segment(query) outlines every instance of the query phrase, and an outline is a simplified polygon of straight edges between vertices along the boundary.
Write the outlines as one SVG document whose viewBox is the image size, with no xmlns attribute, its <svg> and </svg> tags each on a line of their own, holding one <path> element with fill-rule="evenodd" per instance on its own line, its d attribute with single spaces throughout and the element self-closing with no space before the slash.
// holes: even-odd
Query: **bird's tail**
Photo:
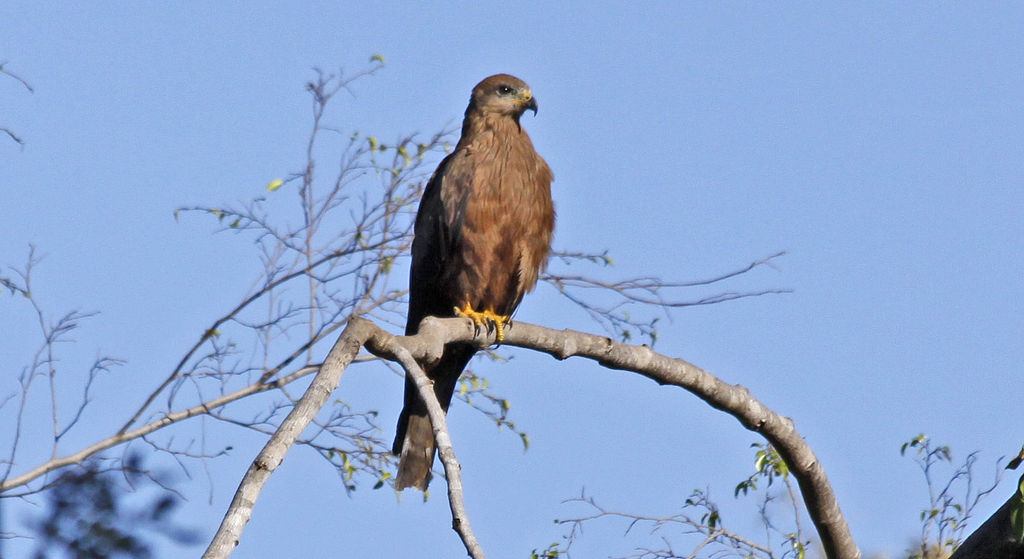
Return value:
<svg viewBox="0 0 1024 559">
<path fill-rule="evenodd" d="M 400 491 L 408 487 L 414 487 L 422 491 L 426 491 L 431 475 L 431 468 L 435 451 L 435 442 L 429 417 L 425 415 L 410 415 L 405 420 L 406 428 L 402 442 L 397 440 L 392 452 L 400 456 L 398 470 L 395 481 L 395 488 Z"/>
<path fill-rule="evenodd" d="M 398 471 L 395 481 L 395 488 L 400 491 L 410 486 L 425 491 L 430 480 L 435 451 L 435 441 L 432 428 L 425 405 L 419 397 L 416 387 L 411 378 L 407 377 L 405 389 L 405 404 L 398 421 L 397 431 L 392 452 L 400 457 Z M 443 409 L 447 412 L 458 378 L 476 351 L 473 346 L 447 346 L 441 360 L 427 373 L 434 383 L 434 391 Z"/>
</svg>

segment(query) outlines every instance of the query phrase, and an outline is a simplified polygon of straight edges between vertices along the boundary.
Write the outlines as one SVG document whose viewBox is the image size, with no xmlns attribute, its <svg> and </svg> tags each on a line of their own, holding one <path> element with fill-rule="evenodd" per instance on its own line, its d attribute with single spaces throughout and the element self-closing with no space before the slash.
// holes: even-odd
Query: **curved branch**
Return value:
<svg viewBox="0 0 1024 559">
<path fill-rule="evenodd" d="M 30 93 L 34 93 L 34 89 L 29 82 L 5 68 L 7 61 L 2 61 L 4 62 L 0 62 L 0 74 L 4 74 L 14 79 L 23 85 Z"/>
<path fill-rule="evenodd" d="M 506 329 L 504 343 L 547 353 L 560 360 L 575 356 L 590 358 L 608 368 L 633 371 L 664 385 L 679 386 L 693 393 L 713 407 L 729 413 L 745 427 L 762 435 L 774 446 L 797 479 L 803 498 L 827 556 L 833 559 L 859 559 L 861 555 L 851 534 L 821 464 L 796 430 L 791 420 L 779 415 L 753 397 L 745 387 L 728 384 L 690 363 L 656 353 L 647 346 L 631 346 L 605 337 L 568 330 L 560 331 L 516 321 Z M 361 345 L 382 358 L 400 362 L 415 379 L 425 400 L 431 402 L 429 386 L 418 366 L 409 359 L 429 363 L 439 359 L 447 342 L 471 342 L 483 347 L 493 344 L 495 334 L 475 327 L 471 320 L 458 318 L 440 319 L 428 317 L 421 324 L 417 336 L 392 336 L 365 319 L 351 319 L 306 393 L 285 420 L 246 473 L 216 536 L 204 556 L 209 559 L 227 557 L 237 544 L 261 488 L 304 428 L 308 425 L 336 387 L 345 368 L 355 357 Z M 453 513 L 453 523 L 472 557 L 483 557 L 469 528 L 461 498 L 461 482 L 442 413 L 431 409 L 431 417 L 449 484 L 449 499 Z"/>
<path fill-rule="evenodd" d="M 732 415 L 746 428 L 762 435 L 775 447 L 797 479 L 803 498 L 827 556 L 833 559 L 858 559 L 862 556 L 852 536 L 823 468 L 811 449 L 796 430 L 792 421 L 776 413 L 753 397 L 744 386 L 727 384 L 713 375 L 688 362 L 658 354 L 646 346 L 635 346 L 613 341 L 609 338 L 570 330 L 557 330 L 515 321 L 505 332 L 504 344 L 541 351 L 561 360 L 574 356 L 589 358 L 608 368 L 632 371 L 647 377 L 663 385 L 679 386 L 693 393 L 710 405 Z M 418 360 L 437 358 L 444 343 L 456 341 L 472 341 L 484 346 L 495 343 L 494 334 L 483 331 L 475 334 L 472 321 L 460 318 L 442 319 L 428 317 L 421 323 L 418 336 L 399 338 Z"/>
</svg>

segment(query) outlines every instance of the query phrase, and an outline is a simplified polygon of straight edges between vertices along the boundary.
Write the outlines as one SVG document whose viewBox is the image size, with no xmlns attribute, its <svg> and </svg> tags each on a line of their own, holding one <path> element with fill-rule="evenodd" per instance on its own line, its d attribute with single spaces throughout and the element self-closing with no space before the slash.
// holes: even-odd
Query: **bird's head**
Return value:
<svg viewBox="0 0 1024 559">
<path fill-rule="evenodd" d="M 498 74 L 486 78 L 474 87 L 468 111 L 477 110 L 484 114 L 497 114 L 510 116 L 518 121 L 519 117 L 527 110 L 532 110 L 536 115 L 538 106 L 529 86 L 521 80 L 508 74 Z"/>
</svg>

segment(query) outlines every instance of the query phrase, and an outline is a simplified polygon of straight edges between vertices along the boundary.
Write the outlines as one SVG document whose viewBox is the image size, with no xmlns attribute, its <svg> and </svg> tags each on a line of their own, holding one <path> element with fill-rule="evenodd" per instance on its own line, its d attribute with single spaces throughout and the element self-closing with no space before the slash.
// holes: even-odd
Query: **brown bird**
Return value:
<svg viewBox="0 0 1024 559">
<path fill-rule="evenodd" d="M 527 109 L 537 112 L 537 103 L 528 85 L 512 75 L 500 74 L 486 78 L 473 89 L 456 149 L 440 163 L 427 185 L 416 217 L 410 277 L 410 295 L 406 335 L 416 335 L 420 321 L 426 316 L 471 318 L 476 324 L 494 328 L 499 342 L 504 338 L 504 327 L 526 292 L 531 291 L 548 260 L 555 216 L 550 190 L 553 173 L 537 152 L 519 119 Z M 435 453 L 435 442 L 425 406 L 410 378 L 406 379 L 404 408 L 399 418 L 393 452 L 400 457 L 395 486 L 398 491 L 410 486 L 426 490 Z M 477 349 L 469 344 L 448 344 L 440 360 L 426 370 L 441 405 L 447 412 L 457 380 Z"/>
</svg>

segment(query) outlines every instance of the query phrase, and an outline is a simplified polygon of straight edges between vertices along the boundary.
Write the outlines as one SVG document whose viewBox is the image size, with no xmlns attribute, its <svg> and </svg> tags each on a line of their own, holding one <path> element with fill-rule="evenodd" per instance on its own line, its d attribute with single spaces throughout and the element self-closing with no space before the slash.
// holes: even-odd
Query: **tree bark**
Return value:
<svg viewBox="0 0 1024 559">
<path fill-rule="evenodd" d="M 742 386 L 728 384 L 686 361 L 660 355 L 646 346 L 633 346 L 617 342 L 605 337 L 568 330 L 559 331 L 516 321 L 506 329 L 504 343 L 547 353 L 561 360 L 573 356 L 589 358 L 608 368 L 633 371 L 664 385 L 679 386 L 693 393 L 713 407 L 733 415 L 743 426 L 764 436 L 785 460 L 801 489 L 802 496 L 826 554 L 831 559 L 860 559 L 860 554 L 823 469 L 815 455 L 796 430 L 792 421 L 775 413 L 757 400 Z M 427 317 L 421 324 L 417 336 L 393 336 L 366 320 L 351 319 L 307 391 L 272 437 L 244 477 L 218 532 L 204 556 L 208 559 L 227 557 L 237 544 L 260 490 L 289 448 L 327 400 L 339 381 L 342 373 L 362 346 L 380 357 L 399 362 L 417 379 L 423 372 L 409 358 L 421 363 L 430 363 L 440 358 L 445 344 L 453 342 L 473 342 L 484 348 L 496 342 L 494 333 L 474 326 L 471 320 L 459 318 L 441 319 Z M 431 413 L 436 438 L 447 448 L 439 449 L 449 482 L 449 498 L 453 514 L 453 524 L 471 556 L 482 557 L 483 553 L 470 531 L 461 498 L 461 481 L 456 474 L 459 468 L 445 427 L 443 414 Z M 432 395 L 429 385 L 419 382 L 422 394 Z"/>
</svg>

